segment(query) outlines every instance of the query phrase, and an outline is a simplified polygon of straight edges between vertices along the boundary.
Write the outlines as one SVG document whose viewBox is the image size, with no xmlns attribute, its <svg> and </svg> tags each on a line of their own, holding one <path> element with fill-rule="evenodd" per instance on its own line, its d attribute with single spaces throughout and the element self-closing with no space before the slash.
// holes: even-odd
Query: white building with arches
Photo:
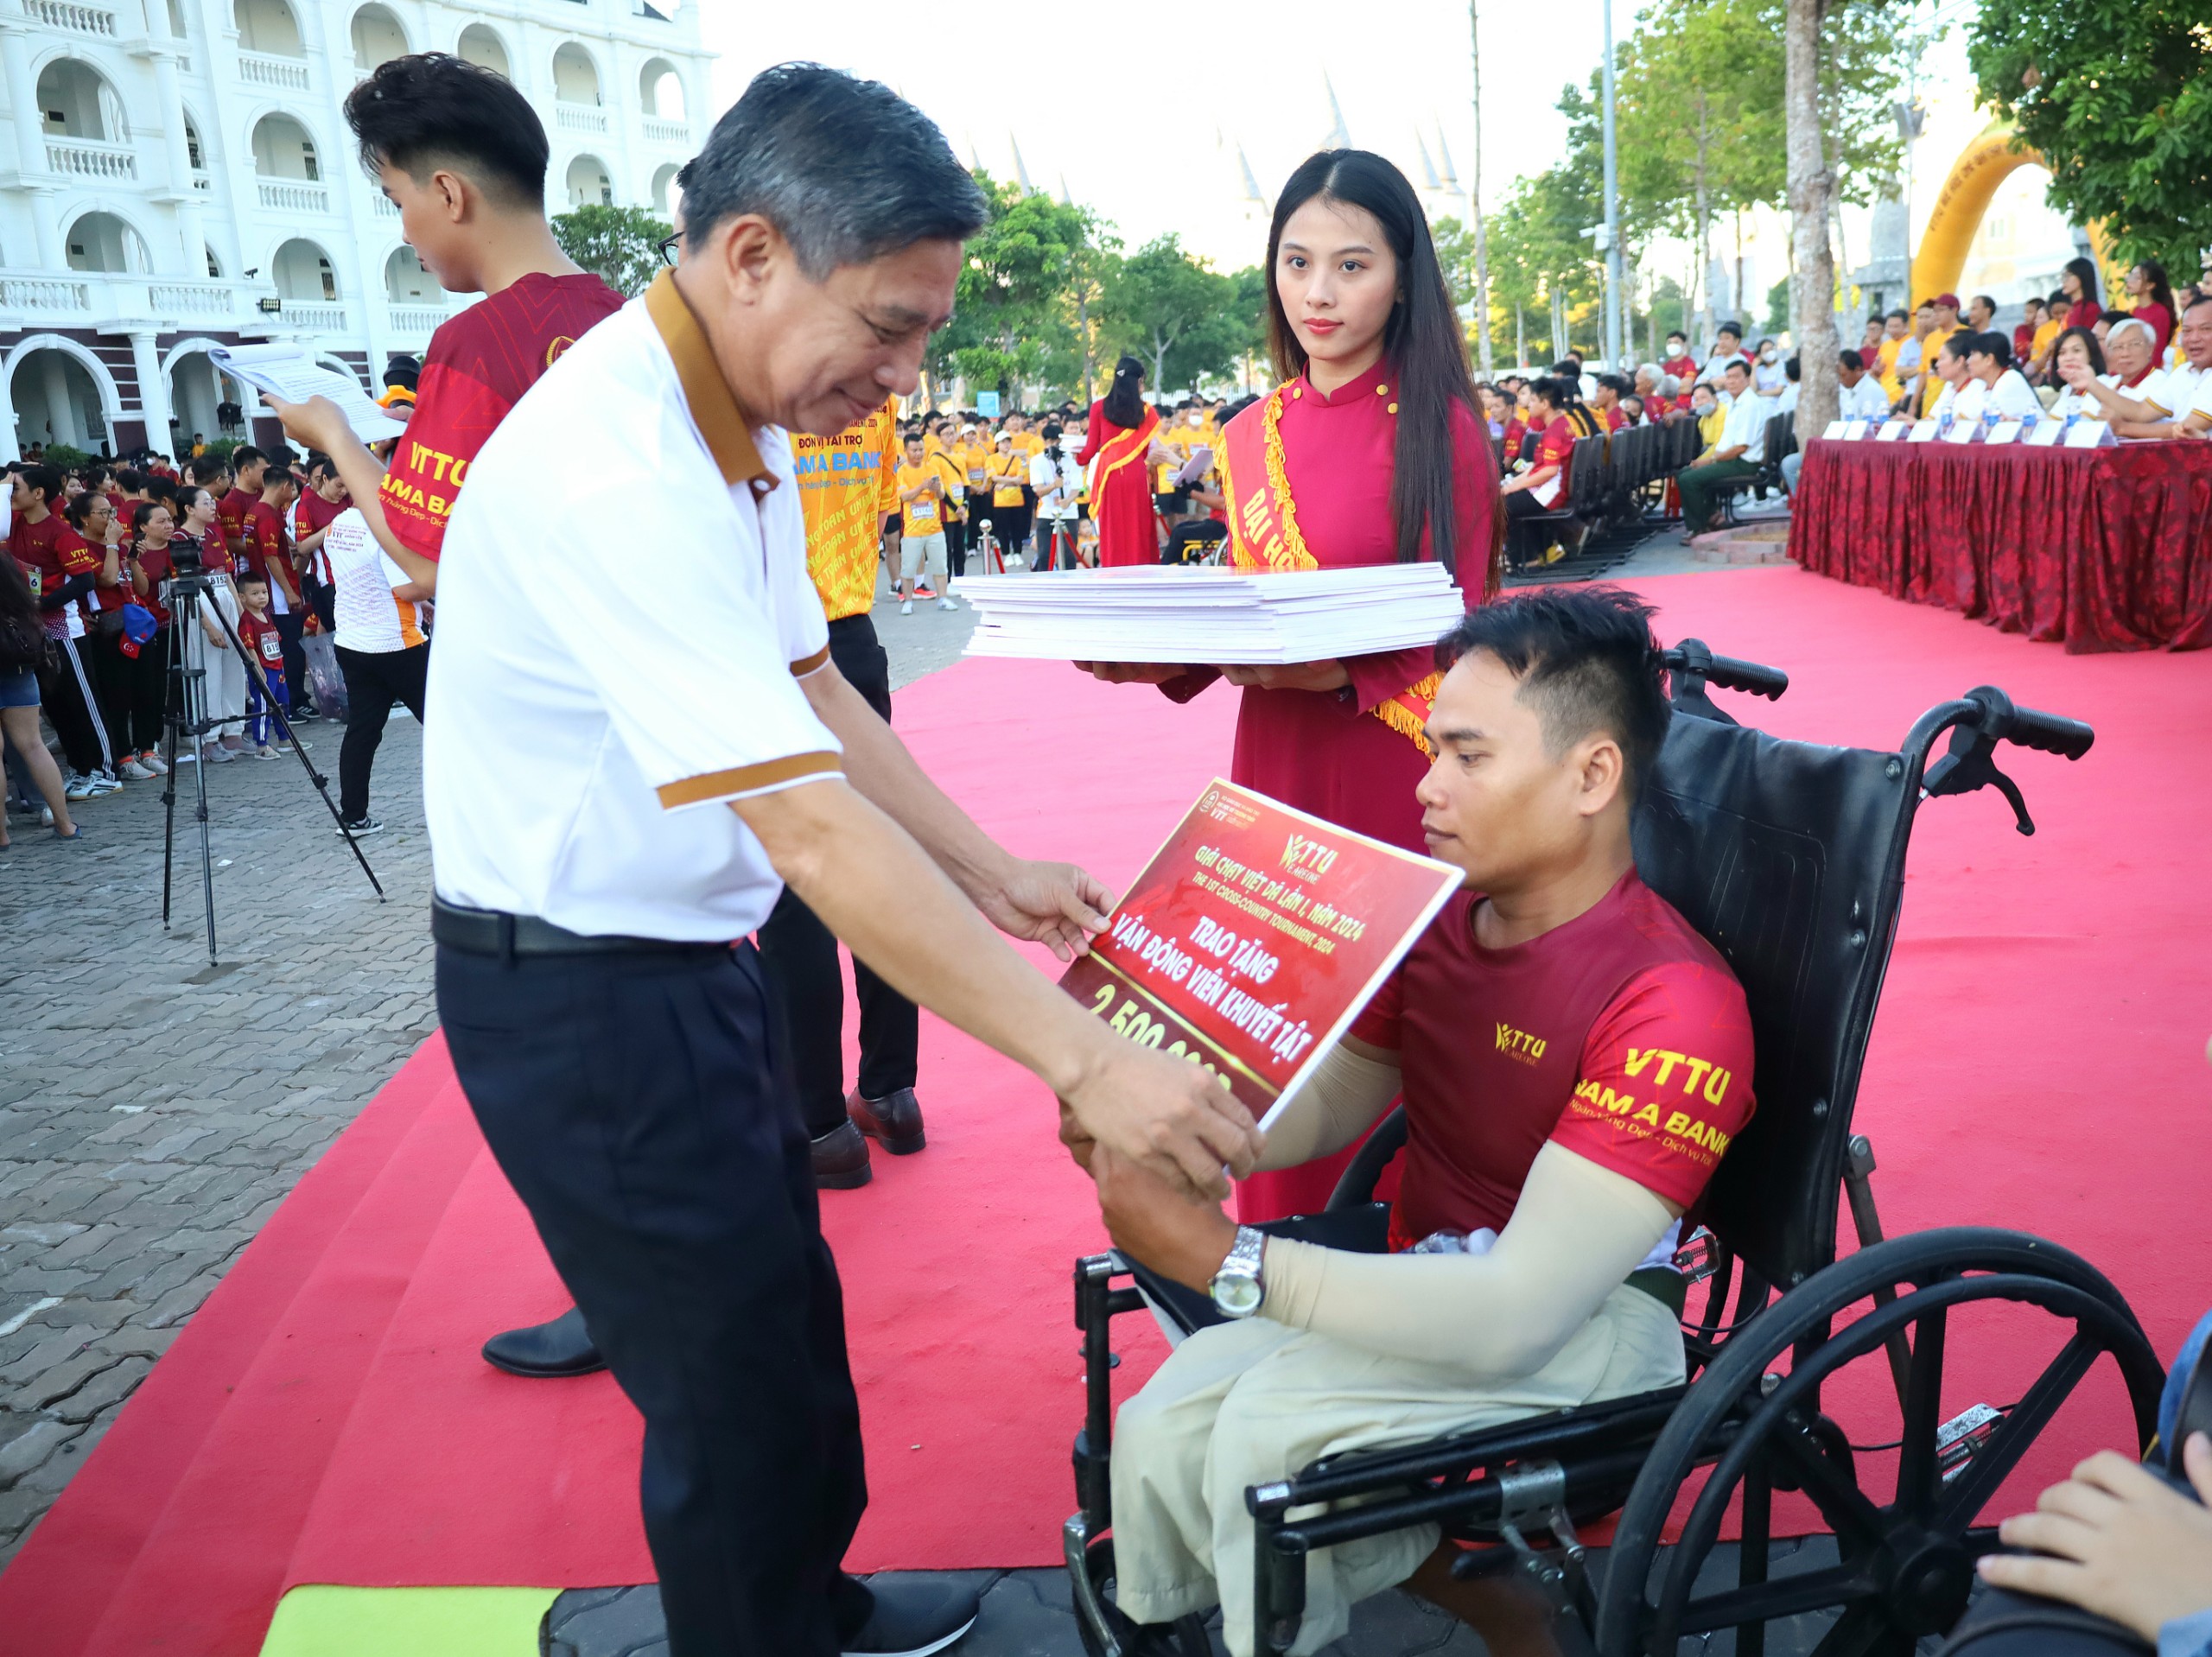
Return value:
<svg viewBox="0 0 2212 1657">
<path fill-rule="evenodd" d="M 709 63 L 694 0 L 503 0 L 473 5 L 432 0 L 0 0 L 0 459 L 47 441 L 124 453 L 143 445 L 181 455 L 194 434 L 219 435 L 219 406 L 242 403 L 244 427 L 266 441 L 278 435 L 248 390 L 217 376 L 206 352 L 212 345 L 294 339 L 365 379 L 395 353 L 421 354 L 436 325 L 474 296 L 446 295 L 400 239 L 397 213 L 361 172 L 340 107 L 345 95 L 375 64 L 410 51 L 448 50 L 508 76 L 538 111 L 551 143 L 548 211 L 597 202 L 667 210 L 674 173 L 696 149 L 709 125 Z"/>
</svg>

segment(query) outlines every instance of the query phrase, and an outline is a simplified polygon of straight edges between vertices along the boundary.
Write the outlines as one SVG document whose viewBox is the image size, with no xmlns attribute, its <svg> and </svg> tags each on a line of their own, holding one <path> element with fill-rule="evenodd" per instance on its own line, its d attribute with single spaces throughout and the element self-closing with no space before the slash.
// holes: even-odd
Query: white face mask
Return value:
<svg viewBox="0 0 2212 1657">
<path fill-rule="evenodd" d="M 1187 425 L 1194 429 L 1202 426 L 1204 419 L 1202 413 L 1194 410 L 1188 413 L 1186 422 Z"/>
<path fill-rule="evenodd" d="M 1761 361 L 1770 364 L 1776 359 L 1777 353 L 1772 347 L 1764 350 L 1760 354 Z"/>
</svg>

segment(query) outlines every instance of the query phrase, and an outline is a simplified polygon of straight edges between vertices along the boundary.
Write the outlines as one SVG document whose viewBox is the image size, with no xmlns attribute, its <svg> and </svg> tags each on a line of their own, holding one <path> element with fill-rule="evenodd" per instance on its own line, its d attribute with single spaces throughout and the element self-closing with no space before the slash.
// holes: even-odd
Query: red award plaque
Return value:
<svg viewBox="0 0 2212 1657">
<path fill-rule="evenodd" d="M 1363 836 L 1218 778 L 1207 787 L 1129 888 L 1092 946 L 1062 977 L 1061 986 L 1128 1038 L 1205 1066 L 1268 1126 L 1465 878 L 1459 868 Z"/>
</svg>

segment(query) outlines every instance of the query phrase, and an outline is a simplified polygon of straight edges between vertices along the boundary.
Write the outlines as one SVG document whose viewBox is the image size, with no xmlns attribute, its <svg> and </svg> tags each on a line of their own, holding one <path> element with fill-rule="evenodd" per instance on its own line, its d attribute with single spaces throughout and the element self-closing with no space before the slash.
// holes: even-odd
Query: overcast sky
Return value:
<svg viewBox="0 0 2212 1657">
<path fill-rule="evenodd" d="M 1373 0 L 1364 6 L 1296 0 L 1207 0 L 1199 5 L 1122 8 L 1020 4 L 937 10 L 872 0 L 760 6 L 736 0 L 705 0 L 702 22 L 707 43 L 722 54 L 715 67 L 718 109 L 732 102 L 758 68 L 789 58 L 811 58 L 891 82 L 939 123 L 964 161 L 973 152 L 994 175 L 1010 175 L 1016 139 L 1033 183 L 1097 208 L 1132 246 L 1168 230 L 1229 265 L 1256 263 L 1263 251 L 1264 224 L 1255 231 L 1236 214 L 1235 144 L 1243 143 L 1262 196 L 1269 200 L 1290 170 L 1326 137 L 1332 124 L 1324 73 L 1333 84 L 1353 143 L 1388 154 L 1421 185 L 1416 135 L 1435 152 L 1439 124 L 1464 187 L 1473 149 L 1468 15 L 1465 0 Z M 1552 107 L 1567 79 L 1586 78 L 1600 60 L 1602 0 L 1544 0 L 1537 6 L 1491 3 L 1484 18 L 1484 201 L 1495 203 L 1515 173 L 1539 171 L 1561 153 L 1566 124 Z M 1625 32 L 1634 7 L 1621 0 L 1614 21 Z M 977 46 L 986 33 L 995 39 L 990 62 Z"/>
</svg>

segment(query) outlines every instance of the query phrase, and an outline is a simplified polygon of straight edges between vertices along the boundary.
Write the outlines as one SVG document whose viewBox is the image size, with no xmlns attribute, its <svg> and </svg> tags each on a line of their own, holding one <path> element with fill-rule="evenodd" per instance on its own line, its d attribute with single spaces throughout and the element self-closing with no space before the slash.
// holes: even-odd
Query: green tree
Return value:
<svg viewBox="0 0 2212 1657">
<path fill-rule="evenodd" d="M 1156 238 L 1121 261 L 1106 284 L 1098 307 L 1104 342 L 1117 350 L 1126 350 L 1149 363 L 1148 384 L 1155 397 L 1168 388 L 1192 385 L 1203 378 L 1230 374 L 1249 342 L 1249 325 L 1237 314 L 1237 282 L 1183 250 L 1176 235 Z"/>
<path fill-rule="evenodd" d="M 670 224 L 645 209 L 593 204 L 554 217 L 550 222 L 556 242 L 572 261 L 595 274 L 627 298 L 643 292 L 662 266 L 658 245 L 673 232 Z"/>
<path fill-rule="evenodd" d="M 1059 388 L 1081 380 L 1082 345 L 1076 334 L 1072 290 L 1079 264 L 1098 230 L 1093 213 L 976 173 L 989 205 L 990 220 L 966 245 L 966 264 L 958 279 L 954 321 L 932 344 L 932 361 L 938 378 L 960 373 L 974 387 L 1008 391 L 1020 385 L 1046 384 Z"/>
<path fill-rule="evenodd" d="M 2081 222 L 2101 220 L 2120 260 L 2158 257 L 2178 275 L 2193 270 L 2200 251 L 2212 245 L 2212 15 L 2202 3 L 2144 4 L 2121 0 L 1984 0 L 1968 32 L 1968 56 L 1983 99 L 2052 170 L 2049 202 Z"/>
</svg>

